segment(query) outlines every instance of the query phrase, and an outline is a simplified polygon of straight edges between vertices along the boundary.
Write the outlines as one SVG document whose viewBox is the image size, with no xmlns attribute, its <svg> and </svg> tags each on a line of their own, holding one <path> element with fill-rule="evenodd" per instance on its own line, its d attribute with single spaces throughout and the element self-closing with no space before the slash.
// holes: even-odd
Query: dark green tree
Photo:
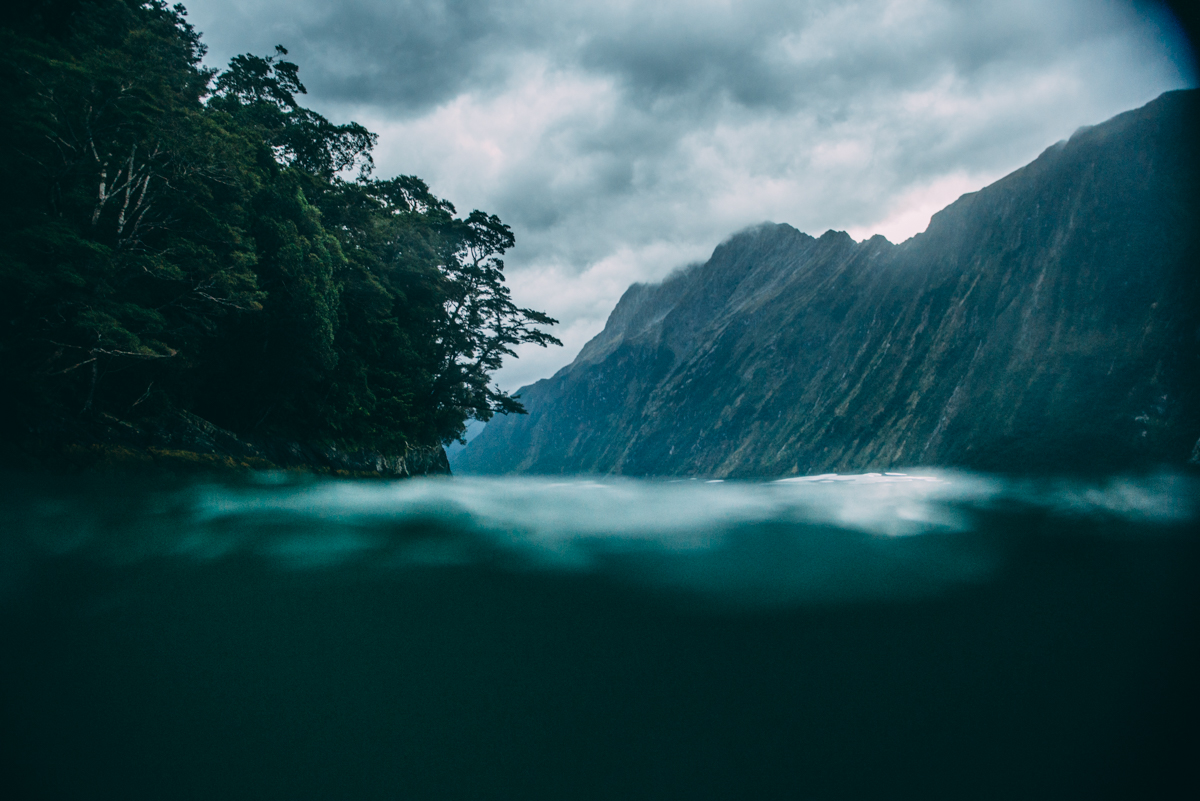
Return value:
<svg viewBox="0 0 1200 801">
<path fill-rule="evenodd" d="M 106 414 L 121 418 L 185 408 L 244 434 L 285 436 L 383 449 L 450 441 L 461 435 L 466 418 L 521 411 L 520 402 L 490 385 L 489 376 L 519 343 L 556 344 L 541 328 L 555 322 L 544 314 L 515 306 L 504 283 L 502 255 L 513 246 L 512 231 L 493 215 L 475 211 L 464 219 L 417 178 L 372 179 L 374 134 L 354 122 L 338 126 L 297 102 L 306 90 L 282 46 L 271 56 L 238 55 L 220 74 L 203 68 L 200 35 L 187 23 L 184 9 L 158 0 L 43 0 L 8 18 L 0 29 L 0 100 L 10 122 L 0 130 L 0 175 L 13 190 L 0 196 L 0 389 L 20 415 L 62 418 Z"/>
<path fill-rule="evenodd" d="M 115 374 L 113 401 L 127 404 L 130 389 L 187 367 L 189 346 L 232 310 L 258 310 L 262 295 L 256 284 L 254 244 L 244 236 L 244 205 L 255 187 L 247 169 L 255 144 L 201 105 L 211 74 L 199 67 L 203 50 L 181 7 L 170 9 L 162 3 L 77 3 L 68 24 L 56 30 L 36 14 L 0 31 L 0 93 L 11 124 L 4 126 L 0 172 L 7 186 L 22 188 L 3 195 L 0 276 L 0 313 L 7 324 L 0 354 L 6 379 L 32 391 L 37 403 L 92 409 L 101 375 Z"/>
</svg>

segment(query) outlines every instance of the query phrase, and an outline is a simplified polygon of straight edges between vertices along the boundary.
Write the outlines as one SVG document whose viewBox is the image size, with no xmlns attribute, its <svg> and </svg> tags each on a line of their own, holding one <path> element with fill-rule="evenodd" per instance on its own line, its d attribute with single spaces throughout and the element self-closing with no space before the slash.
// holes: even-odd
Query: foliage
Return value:
<svg viewBox="0 0 1200 801">
<path fill-rule="evenodd" d="M 495 216 L 476 211 L 464 218 L 416 177 L 372 178 L 374 135 L 356 123 L 337 125 L 296 102 L 306 90 L 282 46 L 271 56 L 240 55 L 220 74 L 201 66 L 204 47 L 181 6 L 168 7 L 162 0 L 41 0 L 10 16 L 0 29 L 0 99 L 8 122 L 0 132 L 0 174 L 8 191 L 0 195 L 0 389 L 21 414 L 69 415 L 107 413 L 123 418 L 183 407 L 234 430 L 383 448 L 450 441 L 462 435 L 465 419 L 523 411 L 518 401 L 489 384 L 489 376 L 519 343 L 555 344 L 541 328 L 556 321 L 514 304 L 504 283 L 502 255 L 514 244 L 511 230 Z"/>
</svg>

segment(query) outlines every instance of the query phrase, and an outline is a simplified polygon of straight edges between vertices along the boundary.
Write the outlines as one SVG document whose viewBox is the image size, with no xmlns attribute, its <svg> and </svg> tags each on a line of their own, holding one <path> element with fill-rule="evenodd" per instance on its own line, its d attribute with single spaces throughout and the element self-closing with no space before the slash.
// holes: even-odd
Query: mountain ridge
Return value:
<svg viewBox="0 0 1200 801">
<path fill-rule="evenodd" d="M 1195 157 L 1191 149 L 1200 91 L 1172 92 L 1048 147 L 1033 161 L 981 190 L 964 195 L 933 216 L 925 231 L 897 245 L 878 235 L 860 243 L 835 230 L 815 238 L 785 224 L 762 224 L 736 234 L 715 249 L 711 258 L 652 285 L 635 284 L 622 296 L 603 330 L 562 371 L 519 391 L 530 415 L 495 419 L 454 461 L 455 472 L 590 473 L 755 477 L 927 465 L 1003 470 L 1108 469 L 1185 461 L 1200 433 L 1200 271 L 1197 266 Z"/>
</svg>

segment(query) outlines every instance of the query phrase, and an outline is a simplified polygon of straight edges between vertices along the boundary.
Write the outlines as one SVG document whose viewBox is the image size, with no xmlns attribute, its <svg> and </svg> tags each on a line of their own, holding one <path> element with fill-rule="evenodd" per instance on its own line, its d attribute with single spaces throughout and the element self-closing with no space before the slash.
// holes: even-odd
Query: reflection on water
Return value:
<svg viewBox="0 0 1200 801">
<path fill-rule="evenodd" d="M 0 664 L 8 736 L 23 744 L 4 758 L 34 795 L 165 797 L 187 785 L 199 797 L 563 797 L 844 796 L 883 792 L 939 797 L 1090 797 L 1176 780 L 1196 737 L 1171 728 L 1195 713 L 1197 520 L 1197 477 L 1166 473 L 1088 481 L 916 472 L 795 478 L 776 482 L 510 479 L 427 479 L 393 482 L 316 481 L 269 473 L 238 482 L 48 482 L 10 476 L 0 509 L 0 632 L 8 646 Z M 867 756 L 879 771 L 858 770 Z"/>
</svg>

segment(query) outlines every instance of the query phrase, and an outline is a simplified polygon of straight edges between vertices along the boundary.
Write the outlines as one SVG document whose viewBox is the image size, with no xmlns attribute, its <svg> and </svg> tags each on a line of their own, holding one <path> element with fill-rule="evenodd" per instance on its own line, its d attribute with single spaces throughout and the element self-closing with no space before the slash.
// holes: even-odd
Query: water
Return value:
<svg viewBox="0 0 1200 801">
<path fill-rule="evenodd" d="M 267 474 L 234 483 L 89 481 L 67 484 L 9 476 L 0 513 L 0 669 L 5 797 L 154 798 L 661 798 L 802 797 L 1041 798 L 1164 797 L 1197 780 L 1198 595 L 1200 484 L 1194 475 L 1156 474 L 1087 482 L 939 473 L 809 477 L 766 483 L 434 478 L 393 483 L 316 481 Z"/>
</svg>

